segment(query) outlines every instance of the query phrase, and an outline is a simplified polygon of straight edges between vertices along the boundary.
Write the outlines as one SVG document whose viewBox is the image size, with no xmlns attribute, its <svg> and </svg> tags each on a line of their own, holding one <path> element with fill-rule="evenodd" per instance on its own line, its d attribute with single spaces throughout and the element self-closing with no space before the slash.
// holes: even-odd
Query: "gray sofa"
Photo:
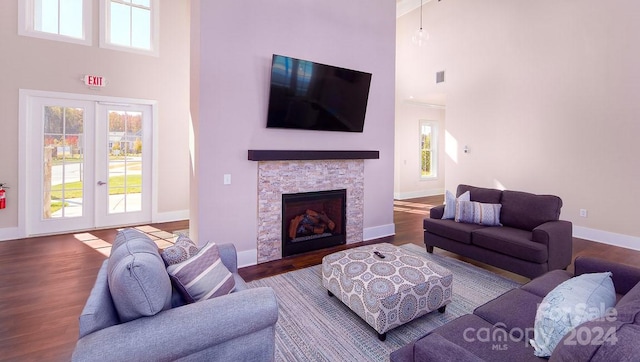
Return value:
<svg viewBox="0 0 640 362">
<path fill-rule="evenodd" d="M 238 275 L 236 250 L 233 244 L 218 244 L 219 255 L 222 262 L 233 275 L 236 289 L 230 294 L 186 305 L 180 294 L 172 290 L 168 275 L 161 275 L 164 266 L 157 249 L 144 245 L 142 254 L 136 242 L 144 244 L 149 242 L 147 235 L 129 229 L 118 233 L 111 255 L 113 259 L 118 239 L 128 239 L 129 245 L 120 247 L 139 252 L 135 256 L 138 262 L 145 260 L 151 261 L 159 275 L 149 276 L 137 270 L 138 266 L 126 265 L 131 274 L 149 286 L 143 302 L 149 301 L 152 309 L 154 305 L 162 310 L 155 314 L 121 322 L 108 282 L 108 259 L 103 263 L 94 286 L 80 317 L 80 335 L 72 357 L 74 361 L 158 361 L 180 360 L 185 361 L 269 361 L 274 359 L 275 345 L 275 325 L 278 318 L 278 306 L 274 291 L 270 288 L 259 288 L 249 289 L 243 279 Z M 169 294 L 164 300 L 154 303 L 152 295 L 166 288 Z M 156 260 L 162 265 L 157 267 Z"/>
<path fill-rule="evenodd" d="M 392 362 L 435 361 L 632 361 L 637 361 L 640 355 L 640 275 L 640 268 L 589 257 L 577 257 L 575 261 L 576 276 L 588 273 L 611 272 L 617 300 L 615 306 L 616 314 L 614 320 L 594 320 L 583 323 L 576 327 L 576 334 L 569 333 L 560 341 L 549 359 L 536 357 L 533 349 L 528 342 L 533 336 L 533 328 L 538 306 L 546 295 L 561 283 L 573 277 L 572 273 L 562 270 L 555 270 L 533 280 L 519 288 L 513 289 L 479 307 L 471 314 L 462 316 L 432 331 L 425 336 L 393 352 L 390 358 Z M 616 331 L 607 338 L 598 331 Z M 489 331 L 485 335 L 478 331 Z"/>
<path fill-rule="evenodd" d="M 431 209 L 429 218 L 424 219 L 424 242 L 429 253 L 436 247 L 498 267 L 530 278 L 534 278 L 554 269 L 564 269 L 570 264 L 572 255 L 572 223 L 559 219 L 562 202 L 559 197 L 551 195 L 536 195 L 524 192 L 475 187 L 461 184 L 457 189 L 457 197 L 469 190 L 471 201 L 493 204 L 501 204 L 500 219 L 502 226 L 486 226 L 470 223 L 455 222 L 451 219 L 442 219 L 445 205 L 440 205 Z"/>
</svg>

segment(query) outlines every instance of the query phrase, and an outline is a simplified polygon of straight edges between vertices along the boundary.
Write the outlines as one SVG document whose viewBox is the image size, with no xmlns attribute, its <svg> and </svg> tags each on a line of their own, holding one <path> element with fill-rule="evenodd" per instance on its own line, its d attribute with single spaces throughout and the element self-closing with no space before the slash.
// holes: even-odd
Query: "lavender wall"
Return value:
<svg viewBox="0 0 640 362">
<path fill-rule="evenodd" d="M 393 233 L 393 191 L 395 35 L 395 3 L 391 1 L 354 0 L 348 1 L 273 0 L 267 1 L 221 0 L 217 1 L 192 1 L 192 63 L 192 87 L 192 117 L 195 147 L 193 152 L 192 201 L 191 209 L 192 233 L 199 241 L 234 242 L 240 254 L 240 264 L 255 263 L 257 224 L 257 162 L 247 161 L 247 149 L 349 149 L 380 150 L 381 159 L 365 161 L 365 239 Z M 273 53 L 369 72 L 373 74 L 364 133 L 350 133 L 266 129 L 270 61 Z M 231 174 L 231 185 L 223 185 L 223 174 Z"/>
</svg>

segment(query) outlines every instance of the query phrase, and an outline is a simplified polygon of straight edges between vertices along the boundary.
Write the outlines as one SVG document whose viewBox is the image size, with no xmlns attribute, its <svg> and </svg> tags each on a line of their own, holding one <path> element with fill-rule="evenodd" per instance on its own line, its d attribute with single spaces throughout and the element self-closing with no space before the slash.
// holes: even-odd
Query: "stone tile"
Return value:
<svg viewBox="0 0 640 362">
<path fill-rule="evenodd" d="M 281 238 L 282 194 L 343 189 L 347 189 L 346 213 L 347 223 L 346 227 L 347 237 L 347 244 L 362 241 L 363 235 L 364 185 L 364 160 L 321 160 L 319 161 L 289 161 L 259 162 L 258 169 L 258 231 L 257 235 L 258 263 L 280 259 L 282 243 Z"/>
</svg>

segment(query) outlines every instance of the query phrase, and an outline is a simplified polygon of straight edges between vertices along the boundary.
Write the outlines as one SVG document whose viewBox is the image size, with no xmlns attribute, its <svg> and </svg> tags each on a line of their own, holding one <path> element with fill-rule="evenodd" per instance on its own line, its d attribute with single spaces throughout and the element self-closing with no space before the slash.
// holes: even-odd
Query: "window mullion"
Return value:
<svg viewBox="0 0 640 362">
<path fill-rule="evenodd" d="M 60 0 L 57 0 L 57 34 L 61 34 L 61 5 Z"/>
</svg>

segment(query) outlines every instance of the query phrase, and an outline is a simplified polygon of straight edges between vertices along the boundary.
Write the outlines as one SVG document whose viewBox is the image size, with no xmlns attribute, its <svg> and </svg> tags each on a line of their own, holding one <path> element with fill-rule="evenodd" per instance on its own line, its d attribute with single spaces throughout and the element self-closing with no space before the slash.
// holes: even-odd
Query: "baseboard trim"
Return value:
<svg viewBox="0 0 640 362">
<path fill-rule="evenodd" d="M 640 251 L 640 237 L 637 237 L 599 230 L 573 225 L 573 237 L 579 238 L 611 245 Z"/>
<path fill-rule="evenodd" d="M 178 221 L 185 220 L 189 220 L 189 209 L 185 210 L 181 210 L 168 212 L 159 212 L 155 213 L 152 217 L 152 223 L 158 223 Z"/>
<path fill-rule="evenodd" d="M 379 238 L 395 235 L 395 224 L 390 224 L 384 225 L 368 228 L 363 229 L 363 241 L 366 241 Z"/>
<path fill-rule="evenodd" d="M 0 241 L 4 241 L 17 239 L 24 238 L 23 232 L 17 227 L 11 227 L 7 228 L 0 228 Z"/>
<path fill-rule="evenodd" d="M 399 200 L 403 200 L 415 198 L 432 196 L 443 195 L 445 193 L 444 189 L 427 189 L 429 190 L 424 190 L 409 192 L 394 192 L 394 199 Z"/>
<path fill-rule="evenodd" d="M 238 263 L 238 268 L 240 268 L 250 266 L 257 265 L 257 249 L 251 249 L 249 250 L 241 251 L 237 253 Z"/>
<path fill-rule="evenodd" d="M 379 238 L 395 235 L 395 224 L 388 224 L 370 228 L 365 228 L 363 231 L 363 240 L 366 241 Z M 238 264 L 238 268 L 240 268 L 257 265 L 257 249 L 252 249 L 248 250 L 242 251 L 237 252 Z"/>
</svg>

